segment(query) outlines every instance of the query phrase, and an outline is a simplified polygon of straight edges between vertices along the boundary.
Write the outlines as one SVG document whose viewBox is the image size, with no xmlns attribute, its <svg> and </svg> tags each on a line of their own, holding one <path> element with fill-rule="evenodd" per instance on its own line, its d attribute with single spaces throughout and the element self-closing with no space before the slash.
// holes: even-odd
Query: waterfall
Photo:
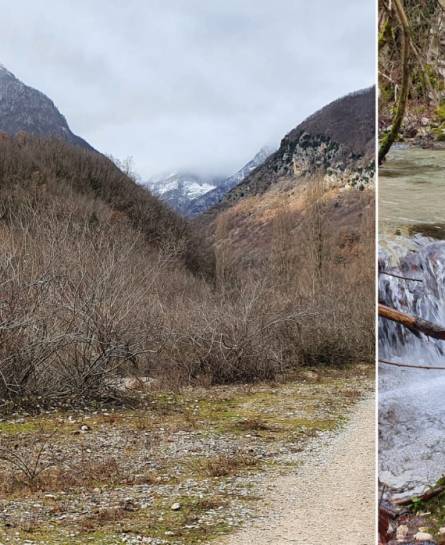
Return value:
<svg viewBox="0 0 445 545">
<path fill-rule="evenodd" d="M 445 474 L 445 371 L 400 368 L 380 364 L 379 371 L 379 474 L 381 482 L 389 487 L 393 495 L 413 495 L 421 492 Z M 391 307 L 445 326 L 445 242 L 418 235 L 412 238 L 397 237 L 380 243 L 379 261 L 379 301 Z M 379 318 L 379 358 L 408 364 L 445 365 L 445 341 L 437 340 L 412 332 L 401 325 Z M 404 279 L 388 275 L 383 272 L 394 274 Z"/>
</svg>

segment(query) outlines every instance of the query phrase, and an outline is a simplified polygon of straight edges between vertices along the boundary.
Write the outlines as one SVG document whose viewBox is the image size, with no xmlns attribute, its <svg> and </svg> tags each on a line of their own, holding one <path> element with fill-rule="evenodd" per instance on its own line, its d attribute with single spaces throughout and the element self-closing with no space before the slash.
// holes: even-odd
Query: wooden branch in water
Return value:
<svg viewBox="0 0 445 545">
<path fill-rule="evenodd" d="M 420 332 L 428 336 L 441 340 L 445 340 L 445 328 L 436 324 L 391 308 L 379 303 L 378 308 L 378 315 L 383 318 L 396 322 L 412 330 Z"/>
<path fill-rule="evenodd" d="M 393 277 L 404 280 L 411 281 L 419 282 L 423 282 L 423 279 L 407 277 L 390 272 L 384 271 L 380 271 L 380 274 Z"/>
<path fill-rule="evenodd" d="M 423 369 L 428 370 L 445 370 L 445 366 L 432 366 L 428 365 L 412 364 L 398 362 L 382 359 L 377 360 L 381 363 L 398 367 L 407 368 Z"/>
</svg>

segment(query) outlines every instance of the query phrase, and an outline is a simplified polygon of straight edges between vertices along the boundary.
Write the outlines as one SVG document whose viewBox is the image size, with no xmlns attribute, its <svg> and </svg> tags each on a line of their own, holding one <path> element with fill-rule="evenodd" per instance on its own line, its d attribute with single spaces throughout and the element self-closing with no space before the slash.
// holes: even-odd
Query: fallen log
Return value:
<svg viewBox="0 0 445 545">
<path fill-rule="evenodd" d="M 396 322 L 414 331 L 420 332 L 428 336 L 441 340 L 445 340 L 445 328 L 434 323 L 412 315 L 393 309 L 382 304 L 378 304 L 378 315 L 383 318 Z"/>
</svg>

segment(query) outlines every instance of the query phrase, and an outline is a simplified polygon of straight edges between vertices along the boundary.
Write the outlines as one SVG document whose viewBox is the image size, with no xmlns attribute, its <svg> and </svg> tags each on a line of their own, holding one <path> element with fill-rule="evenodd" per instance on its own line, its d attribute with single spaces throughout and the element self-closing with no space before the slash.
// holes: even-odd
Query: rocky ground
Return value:
<svg viewBox="0 0 445 545">
<path fill-rule="evenodd" d="M 445 147 L 445 108 L 441 107 L 437 108 L 418 105 L 411 105 L 404 117 L 403 124 L 399 134 L 398 141 L 405 144 L 427 148 L 441 149 Z M 390 130 L 392 119 L 389 111 L 379 112 L 379 128 L 380 140 L 384 134 Z"/>
<path fill-rule="evenodd" d="M 149 390 L 143 392 L 145 406 L 137 408 L 120 408 L 100 407 L 86 411 L 49 411 L 38 415 L 14 414 L 0 420 L 0 542 L 4 545 L 74 545 L 78 544 L 115 545 L 121 544 L 188 545 L 211 542 L 243 525 L 255 515 L 264 491 L 264 483 L 290 474 L 307 461 L 311 451 L 329 443 L 346 421 L 353 405 L 372 385 L 373 368 L 359 365 L 358 369 L 306 371 L 282 383 L 186 390 L 175 394 Z"/>
<path fill-rule="evenodd" d="M 380 521 L 382 526 L 387 527 L 388 545 L 394 545 L 398 544 L 407 545 L 445 545 L 445 491 L 429 500 L 425 501 L 420 499 L 414 498 L 410 505 L 402 507 L 392 507 L 385 501 L 383 505 L 386 512 L 392 511 L 394 516 L 386 517 Z"/>
</svg>

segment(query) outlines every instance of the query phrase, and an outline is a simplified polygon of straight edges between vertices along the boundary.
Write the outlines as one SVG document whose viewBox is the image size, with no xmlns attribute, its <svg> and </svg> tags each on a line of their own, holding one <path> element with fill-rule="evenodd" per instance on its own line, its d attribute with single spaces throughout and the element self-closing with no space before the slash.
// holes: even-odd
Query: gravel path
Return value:
<svg viewBox="0 0 445 545">
<path fill-rule="evenodd" d="M 320 441 L 309 453 L 307 462 L 295 474 L 277 479 L 268 483 L 264 492 L 265 501 L 259 517 L 250 525 L 222 541 L 220 545 L 283 545 L 287 544 L 308 545 L 375 545 L 375 402 L 373 398 L 368 398 L 358 403 L 346 427 L 327 444 Z"/>
</svg>

